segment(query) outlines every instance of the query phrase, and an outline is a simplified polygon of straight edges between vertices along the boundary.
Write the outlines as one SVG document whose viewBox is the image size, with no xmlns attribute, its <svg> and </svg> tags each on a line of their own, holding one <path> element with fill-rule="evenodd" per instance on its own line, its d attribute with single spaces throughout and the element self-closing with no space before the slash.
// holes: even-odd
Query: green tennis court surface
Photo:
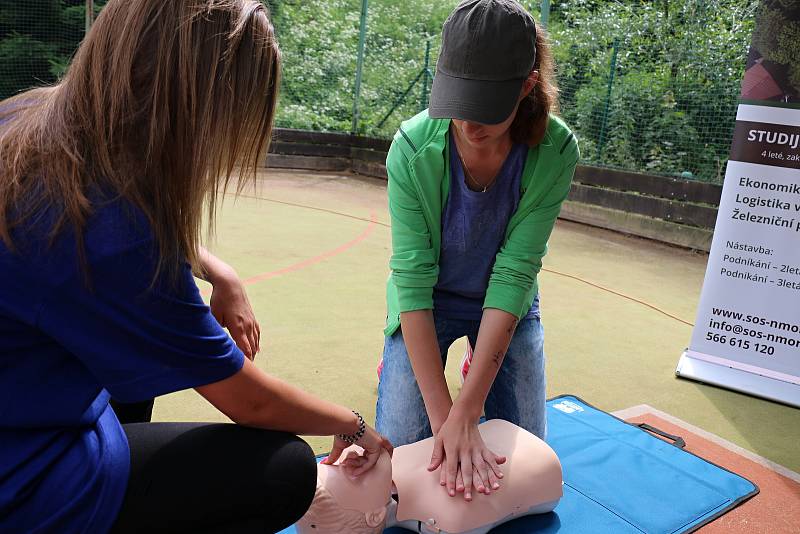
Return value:
<svg viewBox="0 0 800 534">
<path fill-rule="evenodd" d="M 247 189 L 241 198 L 227 197 L 218 221 L 217 238 L 209 248 L 233 266 L 243 278 L 262 329 L 262 350 L 256 361 L 265 370 L 324 397 L 361 411 L 367 419 L 373 422 L 377 380 L 375 369 L 381 355 L 385 312 L 384 291 L 390 248 L 384 181 L 344 175 L 268 171 L 261 175 L 257 188 Z M 540 279 L 548 368 L 548 397 L 563 393 L 575 393 L 606 412 L 646 403 L 794 471 L 800 470 L 800 410 L 673 377 L 678 358 L 688 342 L 702 284 L 707 256 L 560 220 L 553 235 Z M 157 399 L 153 420 L 221 421 L 226 419 L 191 390 Z M 453 393 L 459 388 L 457 365 L 465 346 L 457 341 L 446 370 Z M 330 449 L 330 439 L 309 438 L 317 453 Z"/>
</svg>

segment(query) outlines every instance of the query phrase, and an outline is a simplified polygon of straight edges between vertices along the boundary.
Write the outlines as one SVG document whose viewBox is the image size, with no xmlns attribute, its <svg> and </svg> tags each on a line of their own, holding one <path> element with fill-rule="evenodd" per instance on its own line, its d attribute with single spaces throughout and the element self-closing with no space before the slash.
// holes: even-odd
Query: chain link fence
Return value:
<svg viewBox="0 0 800 534">
<path fill-rule="evenodd" d="M 656 2 L 622 2 L 606 0 L 567 0 L 550 2 L 528 1 L 521 1 L 538 19 L 547 18 L 561 89 L 561 113 L 579 139 L 585 164 L 721 183 L 729 150 L 745 61 L 757 13 L 758 0 L 660 0 Z M 391 137 L 401 121 L 427 107 L 430 87 L 438 55 L 442 23 L 459 0 L 368 0 L 268 0 L 283 55 L 283 78 L 277 126 L 291 128 L 350 132 L 379 137 Z M 104 2 L 97 0 L 0 0 L 0 98 L 5 98 L 31 86 L 55 82 L 63 72 L 85 31 L 88 5 L 99 12 Z M 363 50 L 362 67 L 359 72 L 359 50 Z"/>
<path fill-rule="evenodd" d="M 0 99 L 4 99 L 32 86 L 53 83 L 62 75 L 84 34 L 87 23 L 87 0 L 0 0 Z"/>
<path fill-rule="evenodd" d="M 562 113 L 580 139 L 584 162 L 624 169 L 721 183 L 730 147 L 741 83 L 758 5 L 757 0 L 733 0 L 725 2 L 687 0 L 683 2 L 607 3 L 589 10 L 584 2 L 577 1 L 564 3 L 571 10 L 561 13 L 561 25 L 553 27 L 553 40 L 559 71 Z"/>
</svg>

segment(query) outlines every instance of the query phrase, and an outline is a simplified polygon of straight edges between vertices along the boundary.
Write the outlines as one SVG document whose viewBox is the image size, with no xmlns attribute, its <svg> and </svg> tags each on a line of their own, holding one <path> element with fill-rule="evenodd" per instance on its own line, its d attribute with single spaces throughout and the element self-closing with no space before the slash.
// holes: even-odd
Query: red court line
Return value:
<svg viewBox="0 0 800 534">
<path fill-rule="evenodd" d="M 368 225 L 358 236 L 334 249 L 325 252 L 321 254 L 286 267 L 273 271 L 259 274 L 242 281 L 244 285 L 250 285 L 283 275 L 298 271 L 307 267 L 320 263 L 325 260 L 343 253 L 357 245 L 363 241 L 372 234 L 377 225 L 377 215 L 373 210 L 370 214 L 370 220 Z M 202 293 L 206 295 L 210 294 L 210 290 L 207 290 Z"/>
</svg>

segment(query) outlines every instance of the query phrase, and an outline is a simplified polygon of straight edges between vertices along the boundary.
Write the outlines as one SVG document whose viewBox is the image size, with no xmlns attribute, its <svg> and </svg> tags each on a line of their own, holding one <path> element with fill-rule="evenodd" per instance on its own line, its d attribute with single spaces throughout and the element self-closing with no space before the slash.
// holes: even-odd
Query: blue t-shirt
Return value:
<svg viewBox="0 0 800 534">
<path fill-rule="evenodd" d="M 49 248 L 48 233 L 54 220 L 53 213 L 39 213 L 14 232 L 16 251 L 11 252 L 0 242 L 0 468 L 0 532 L 106 533 L 114 522 L 127 488 L 130 457 L 126 435 L 108 403 L 110 395 L 123 402 L 137 402 L 167 393 L 215 382 L 235 374 L 243 365 L 243 355 L 205 306 L 187 263 L 181 266 L 177 280 L 162 276 L 153 284 L 156 249 L 147 219 L 126 202 L 93 195 L 94 212 L 84 231 L 88 283 L 77 258 L 74 235 L 66 229 Z"/>
<path fill-rule="evenodd" d="M 450 136 L 450 190 L 442 215 L 442 241 L 439 265 L 439 276 L 434 291 L 434 308 L 437 314 L 458 319 L 481 320 L 485 297 L 496 256 L 504 243 L 506 228 L 520 201 L 521 178 L 527 156 L 528 145 L 515 143 L 500 169 L 494 184 L 485 193 L 470 190 L 466 183 L 463 166 L 451 131 Z M 537 294 L 526 317 L 539 317 L 539 297 Z"/>
</svg>

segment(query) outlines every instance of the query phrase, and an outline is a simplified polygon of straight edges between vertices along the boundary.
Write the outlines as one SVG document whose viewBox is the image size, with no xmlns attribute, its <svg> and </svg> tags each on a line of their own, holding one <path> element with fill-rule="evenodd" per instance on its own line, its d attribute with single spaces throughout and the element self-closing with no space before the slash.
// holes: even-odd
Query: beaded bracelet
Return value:
<svg viewBox="0 0 800 534">
<path fill-rule="evenodd" d="M 359 423 L 359 427 L 358 431 L 353 434 L 339 434 L 337 437 L 346 442 L 351 444 L 355 443 L 363 437 L 366 432 L 366 424 L 362 416 L 354 410 L 352 412 L 357 416 Z"/>
</svg>

